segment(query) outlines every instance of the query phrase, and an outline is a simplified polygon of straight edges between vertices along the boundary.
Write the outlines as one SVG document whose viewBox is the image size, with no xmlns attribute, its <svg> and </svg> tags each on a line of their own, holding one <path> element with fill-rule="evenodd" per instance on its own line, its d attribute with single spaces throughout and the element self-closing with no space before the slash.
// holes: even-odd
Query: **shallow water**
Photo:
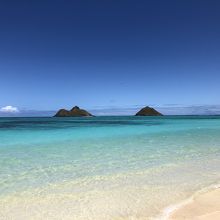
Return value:
<svg viewBox="0 0 220 220">
<path fill-rule="evenodd" d="M 87 220 L 149 219 L 159 215 L 165 207 L 179 202 L 189 197 L 195 192 L 207 186 L 220 183 L 220 116 L 187 116 L 153 117 L 133 117 L 125 116 L 120 117 L 68 118 L 0 118 L 0 219 L 27 220 L 34 219 L 56 219 Z"/>
</svg>

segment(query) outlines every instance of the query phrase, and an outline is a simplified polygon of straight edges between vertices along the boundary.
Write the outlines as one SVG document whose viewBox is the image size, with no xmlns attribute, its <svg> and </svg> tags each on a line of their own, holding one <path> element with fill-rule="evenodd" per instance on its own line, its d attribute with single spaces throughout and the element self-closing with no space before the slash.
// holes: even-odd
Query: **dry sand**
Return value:
<svg viewBox="0 0 220 220">
<path fill-rule="evenodd" d="M 169 220 L 220 220 L 220 188 L 217 188 L 217 189 L 201 194 L 197 196 L 189 203 L 177 210 L 170 216 Z"/>
</svg>

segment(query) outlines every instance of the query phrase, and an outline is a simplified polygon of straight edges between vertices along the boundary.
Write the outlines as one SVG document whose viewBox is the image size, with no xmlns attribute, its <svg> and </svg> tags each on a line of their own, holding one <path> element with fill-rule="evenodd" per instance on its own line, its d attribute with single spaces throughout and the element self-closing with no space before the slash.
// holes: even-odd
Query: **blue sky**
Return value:
<svg viewBox="0 0 220 220">
<path fill-rule="evenodd" d="M 9 1 L 1 1 L 0 18 L 0 109 L 10 106 L 18 109 L 8 113 L 13 114 L 41 114 L 50 114 L 55 110 L 63 107 L 70 108 L 75 105 L 88 109 L 98 113 L 113 114 L 115 110 L 129 114 L 141 106 L 150 105 L 161 109 L 167 113 L 180 114 L 191 108 L 190 112 L 205 112 L 214 106 L 215 112 L 219 112 L 220 76 L 220 1 L 187 0 L 183 1 L 172 0 L 138 1 L 123 0 L 115 1 L 21 1 Z M 5 115 L 5 111 L 0 111 L 0 115 Z"/>
</svg>

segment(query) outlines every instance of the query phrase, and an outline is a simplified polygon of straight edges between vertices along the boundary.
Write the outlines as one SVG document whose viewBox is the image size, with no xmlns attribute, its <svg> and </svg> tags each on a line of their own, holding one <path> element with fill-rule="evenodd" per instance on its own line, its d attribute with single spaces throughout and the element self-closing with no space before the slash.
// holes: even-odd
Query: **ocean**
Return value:
<svg viewBox="0 0 220 220">
<path fill-rule="evenodd" d="M 0 220 L 133 220 L 166 219 L 168 207 L 174 207 L 202 190 L 208 189 L 220 184 L 220 116 L 175 116 L 153 117 L 118 116 L 98 116 L 100 117 L 82 118 L 0 118 Z"/>
</svg>

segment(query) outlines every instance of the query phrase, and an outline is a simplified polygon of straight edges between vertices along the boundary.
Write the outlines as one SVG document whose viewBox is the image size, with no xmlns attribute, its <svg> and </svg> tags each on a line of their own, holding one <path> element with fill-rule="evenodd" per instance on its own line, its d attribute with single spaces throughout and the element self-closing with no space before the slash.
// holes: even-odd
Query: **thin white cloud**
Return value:
<svg viewBox="0 0 220 220">
<path fill-rule="evenodd" d="M 18 113 L 19 111 L 20 110 L 16 107 L 10 106 L 6 106 L 1 108 L 0 107 L 0 112 L 7 113 Z"/>
</svg>

